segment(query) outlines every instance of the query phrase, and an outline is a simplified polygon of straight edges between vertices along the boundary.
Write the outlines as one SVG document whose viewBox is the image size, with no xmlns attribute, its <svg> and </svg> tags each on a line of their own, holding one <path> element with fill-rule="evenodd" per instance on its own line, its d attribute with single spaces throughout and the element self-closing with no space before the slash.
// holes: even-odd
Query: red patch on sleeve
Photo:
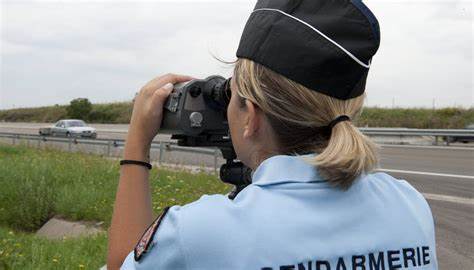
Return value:
<svg viewBox="0 0 474 270">
<path fill-rule="evenodd" d="M 135 261 L 139 261 L 145 253 L 147 253 L 154 246 L 150 244 L 152 243 L 153 237 L 157 230 L 162 220 L 166 214 L 170 207 L 166 207 L 160 215 L 145 231 L 141 238 L 138 242 L 134 249 L 134 257 Z"/>
</svg>

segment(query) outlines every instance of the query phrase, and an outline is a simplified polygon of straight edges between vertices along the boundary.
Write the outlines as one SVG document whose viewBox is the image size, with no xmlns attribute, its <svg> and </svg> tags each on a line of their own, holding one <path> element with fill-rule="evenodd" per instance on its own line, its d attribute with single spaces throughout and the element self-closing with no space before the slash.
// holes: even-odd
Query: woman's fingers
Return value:
<svg viewBox="0 0 474 270">
<path fill-rule="evenodd" d="M 165 75 L 157 77 L 153 79 L 143 87 L 146 91 L 153 91 L 162 87 L 168 83 L 177 84 L 175 83 L 185 82 L 193 79 L 195 78 L 186 75 L 182 75 L 169 73 Z"/>
<path fill-rule="evenodd" d="M 154 94 L 160 103 L 164 103 L 164 102 L 170 94 L 172 91 L 174 87 L 174 84 L 170 82 L 169 82 L 162 87 L 156 90 L 155 90 Z"/>
<path fill-rule="evenodd" d="M 174 84 L 191 80 L 194 79 L 191 77 L 186 75 L 172 74 L 171 73 L 160 77 L 159 78 L 160 83 L 170 83 Z"/>
<path fill-rule="evenodd" d="M 128 136 L 132 139 L 144 142 L 147 147 L 159 130 L 161 123 L 163 112 L 163 106 L 166 100 L 174 88 L 174 84 L 188 81 L 193 79 L 192 77 L 183 75 L 173 74 L 166 74 L 152 80 L 142 87 L 139 94 L 135 97 L 134 102 L 132 115 L 130 123 L 129 132 Z"/>
</svg>

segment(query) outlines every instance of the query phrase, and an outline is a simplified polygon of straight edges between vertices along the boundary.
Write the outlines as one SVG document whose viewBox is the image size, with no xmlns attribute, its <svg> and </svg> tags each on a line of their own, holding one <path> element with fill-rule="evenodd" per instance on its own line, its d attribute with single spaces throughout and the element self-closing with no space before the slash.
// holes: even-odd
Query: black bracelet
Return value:
<svg viewBox="0 0 474 270">
<path fill-rule="evenodd" d="M 150 170 L 152 169 L 152 165 L 149 163 L 141 161 L 133 160 L 120 160 L 120 165 L 128 164 L 139 165 L 143 166 L 149 169 Z"/>
</svg>

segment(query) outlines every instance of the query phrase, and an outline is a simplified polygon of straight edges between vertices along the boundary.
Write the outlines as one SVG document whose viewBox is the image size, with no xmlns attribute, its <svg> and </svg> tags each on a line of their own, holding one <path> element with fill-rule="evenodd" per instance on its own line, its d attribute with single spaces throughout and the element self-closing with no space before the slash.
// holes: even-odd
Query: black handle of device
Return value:
<svg viewBox="0 0 474 270">
<path fill-rule="evenodd" d="M 235 161 L 236 155 L 233 147 L 224 147 L 220 148 L 226 161 L 226 163 L 221 166 L 220 171 L 220 179 L 225 183 L 231 184 L 235 186 L 233 190 L 229 195 L 229 198 L 232 199 L 242 190 L 251 183 L 251 174 L 252 170 L 241 162 L 239 161 Z"/>
</svg>

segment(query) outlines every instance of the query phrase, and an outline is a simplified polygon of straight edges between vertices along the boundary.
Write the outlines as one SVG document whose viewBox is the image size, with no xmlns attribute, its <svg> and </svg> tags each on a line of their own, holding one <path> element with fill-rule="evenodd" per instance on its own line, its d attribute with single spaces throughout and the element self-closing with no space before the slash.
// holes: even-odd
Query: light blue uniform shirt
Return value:
<svg viewBox="0 0 474 270">
<path fill-rule="evenodd" d="M 302 157 L 311 157 L 315 154 L 300 156 L 279 155 L 271 157 L 262 162 L 252 175 L 252 183 L 231 200 L 223 195 L 202 196 L 199 200 L 184 206 L 173 206 L 167 213 L 153 238 L 153 248 L 136 263 L 132 251 L 127 257 L 121 269 L 213 269 L 298 270 L 387 269 L 437 269 L 434 224 L 429 206 L 423 196 L 404 180 L 398 180 L 385 173 L 362 174 L 347 191 L 334 188 L 321 178 L 313 166 L 303 161 Z"/>
</svg>

